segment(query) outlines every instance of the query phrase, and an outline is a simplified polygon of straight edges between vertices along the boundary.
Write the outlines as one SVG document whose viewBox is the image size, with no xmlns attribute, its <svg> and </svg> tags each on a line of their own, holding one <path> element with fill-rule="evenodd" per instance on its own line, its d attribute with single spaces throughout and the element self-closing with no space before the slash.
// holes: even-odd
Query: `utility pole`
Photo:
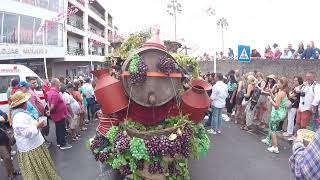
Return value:
<svg viewBox="0 0 320 180">
<path fill-rule="evenodd" d="M 181 3 L 178 2 L 178 0 L 170 0 L 170 1 L 167 5 L 167 11 L 169 14 L 170 15 L 174 17 L 174 28 L 175 42 L 177 39 L 177 13 L 181 13 L 182 11 L 182 7 Z"/>
</svg>

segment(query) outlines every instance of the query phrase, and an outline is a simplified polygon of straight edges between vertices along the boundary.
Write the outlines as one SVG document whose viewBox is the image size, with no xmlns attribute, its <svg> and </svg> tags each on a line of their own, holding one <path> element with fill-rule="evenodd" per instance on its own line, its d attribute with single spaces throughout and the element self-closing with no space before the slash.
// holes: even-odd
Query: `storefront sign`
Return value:
<svg viewBox="0 0 320 180">
<path fill-rule="evenodd" d="M 30 58 L 43 58 L 44 56 L 49 58 L 52 57 L 64 57 L 64 51 L 63 47 L 50 47 L 34 46 L 24 45 L 16 46 L 0 45 L 0 60 L 3 59 L 11 59 Z"/>
<path fill-rule="evenodd" d="M 48 52 L 48 50 L 43 48 L 24 48 L 12 47 L 8 47 L 6 48 L 1 48 L 0 51 L 0 56 L 6 56 L 17 55 L 22 54 L 20 55 L 29 54 L 47 54 Z"/>
<path fill-rule="evenodd" d="M 48 52 L 48 50 L 43 48 L 25 48 L 23 49 L 22 50 L 23 54 L 47 54 Z"/>
<path fill-rule="evenodd" d="M 1 48 L 0 51 L 0 56 L 5 56 L 18 55 L 19 53 L 19 49 L 17 48 L 11 47 L 7 47 L 9 48 Z"/>
</svg>

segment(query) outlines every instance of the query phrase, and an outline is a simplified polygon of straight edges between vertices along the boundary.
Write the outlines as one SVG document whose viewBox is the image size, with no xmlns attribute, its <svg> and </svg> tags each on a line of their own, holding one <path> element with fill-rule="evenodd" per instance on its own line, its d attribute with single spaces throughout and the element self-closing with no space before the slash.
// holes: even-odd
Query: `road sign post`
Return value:
<svg viewBox="0 0 320 180">
<path fill-rule="evenodd" d="M 250 62 L 251 58 L 250 57 L 251 55 L 250 46 L 242 45 L 238 45 L 238 61 L 241 62 Z"/>
</svg>

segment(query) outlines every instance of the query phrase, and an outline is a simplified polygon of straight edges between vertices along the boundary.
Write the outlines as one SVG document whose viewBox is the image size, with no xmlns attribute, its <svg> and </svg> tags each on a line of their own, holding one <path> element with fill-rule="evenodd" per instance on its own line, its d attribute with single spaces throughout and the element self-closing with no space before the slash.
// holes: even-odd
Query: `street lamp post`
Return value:
<svg viewBox="0 0 320 180">
<path fill-rule="evenodd" d="M 218 19 L 217 23 L 217 27 L 220 28 L 221 28 L 222 42 L 222 50 L 224 53 L 224 29 L 228 29 L 227 28 L 229 25 L 226 19 L 226 18 L 223 17 L 223 18 Z"/>
<path fill-rule="evenodd" d="M 169 14 L 170 15 L 174 17 L 174 21 L 175 41 L 177 40 L 177 13 L 181 13 L 182 11 L 182 7 L 181 3 L 178 2 L 178 0 L 170 0 L 170 4 L 169 2 L 167 6 L 167 11 Z"/>
</svg>

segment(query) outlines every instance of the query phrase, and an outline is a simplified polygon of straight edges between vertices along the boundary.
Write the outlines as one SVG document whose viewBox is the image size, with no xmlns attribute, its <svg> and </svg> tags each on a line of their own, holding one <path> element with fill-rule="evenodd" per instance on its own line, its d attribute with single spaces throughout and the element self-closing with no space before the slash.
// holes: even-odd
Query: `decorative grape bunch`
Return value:
<svg viewBox="0 0 320 180">
<path fill-rule="evenodd" d="M 190 125 L 186 125 L 183 130 L 183 132 L 181 136 L 179 137 L 181 144 L 181 153 L 185 158 L 189 158 L 190 156 L 190 151 L 189 144 L 188 144 L 193 134 L 193 131 Z"/>
<path fill-rule="evenodd" d="M 150 164 L 149 167 L 148 172 L 151 174 L 155 174 L 157 173 L 162 174 L 164 171 L 164 169 L 161 164 L 160 161 L 156 161 L 156 162 Z"/>
<path fill-rule="evenodd" d="M 175 177 L 173 176 L 179 176 L 180 174 L 179 170 L 176 168 L 176 164 L 173 162 L 172 162 L 168 164 L 168 170 L 169 176 Z"/>
<path fill-rule="evenodd" d="M 103 142 L 103 137 L 99 136 L 96 136 L 92 142 L 90 146 L 90 149 L 93 151 L 100 146 Z"/>
<path fill-rule="evenodd" d="M 129 143 L 130 143 L 128 139 L 126 138 L 122 132 L 120 132 L 117 136 L 117 138 L 115 140 L 115 147 L 117 151 L 121 154 L 123 154 L 129 147 Z"/>
<path fill-rule="evenodd" d="M 142 139 L 134 137 L 130 142 L 130 151 L 133 157 L 137 160 L 144 160 L 148 161 L 150 158 L 147 151 L 144 141 Z"/>
<path fill-rule="evenodd" d="M 148 140 L 145 140 L 145 144 L 148 152 L 151 158 L 155 157 L 156 156 L 170 156 L 173 158 L 176 154 L 180 154 L 181 153 L 186 158 L 190 157 L 190 151 L 189 144 L 188 144 L 193 134 L 192 128 L 188 125 L 183 129 L 183 133 L 173 140 L 170 140 L 164 136 L 159 137 L 155 136 Z"/>
<path fill-rule="evenodd" d="M 159 61 L 157 65 L 158 69 L 162 72 L 168 75 L 171 73 L 176 71 L 177 70 L 176 63 L 172 58 L 168 58 L 167 56 L 161 56 L 159 59 Z"/>
<path fill-rule="evenodd" d="M 144 59 L 141 59 L 139 55 L 135 54 L 132 58 L 129 65 L 130 80 L 131 84 L 133 84 L 142 83 L 146 81 L 147 77 L 147 73 L 148 69 Z"/>
<path fill-rule="evenodd" d="M 108 153 L 106 152 L 102 152 L 99 156 L 99 160 L 102 164 L 103 163 L 107 160 L 108 157 Z"/>
<path fill-rule="evenodd" d="M 133 173 L 130 171 L 130 167 L 127 163 L 127 165 L 121 166 L 119 170 L 121 172 L 119 173 L 125 176 L 127 176 Z"/>
<path fill-rule="evenodd" d="M 107 134 L 107 139 L 108 137 L 109 141 L 113 143 L 115 140 L 119 131 L 119 128 L 116 126 L 114 126 L 110 128 Z"/>
<path fill-rule="evenodd" d="M 141 160 L 137 161 L 137 162 L 136 166 L 137 164 L 137 169 L 141 171 L 144 169 L 144 160 Z"/>
</svg>

